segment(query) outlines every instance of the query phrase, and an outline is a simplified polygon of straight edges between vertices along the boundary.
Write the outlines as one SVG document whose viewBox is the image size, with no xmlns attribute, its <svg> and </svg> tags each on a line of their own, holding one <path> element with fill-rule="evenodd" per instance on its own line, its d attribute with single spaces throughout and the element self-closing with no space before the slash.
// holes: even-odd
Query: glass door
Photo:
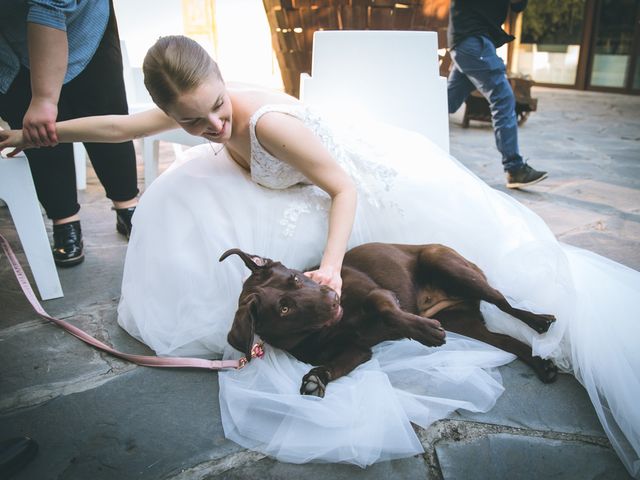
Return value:
<svg viewBox="0 0 640 480">
<path fill-rule="evenodd" d="M 640 13 L 640 0 L 601 0 L 596 10 L 594 38 L 587 84 L 588 88 L 602 89 L 629 90 L 640 88 L 640 83 L 638 37 Z"/>
<path fill-rule="evenodd" d="M 530 2 L 522 18 L 521 40 L 518 45 L 515 64 L 517 72 L 530 76 L 537 84 L 547 84 L 572 86 L 576 84 L 585 17 L 586 0 L 536 0 Z"/>
<path fill-rule="evenodd" d="M 634 45 L 633 52 L 634 52 L 632 65 L 631 70 L 632 75 L 630 80 L 631 84 L 631 88 L 632 92 L 636 93 L 640 93 L 640 4 L 638 7 L 638 12 L 636 16 L 636 24 Z"/>
</svg>

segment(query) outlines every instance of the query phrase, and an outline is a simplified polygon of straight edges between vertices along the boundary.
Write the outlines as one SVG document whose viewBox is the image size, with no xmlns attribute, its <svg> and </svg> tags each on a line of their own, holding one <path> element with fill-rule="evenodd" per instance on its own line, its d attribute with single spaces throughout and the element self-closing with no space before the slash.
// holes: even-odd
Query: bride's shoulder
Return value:
<svg viewBox="0 0 640 480">
<path fill-rule="evenodd" d="M 281 91 L 267 89 L 259 86 L 234 82 L 227 84 L 227 88 L 234 104 L 234 108 L 243 112 L 250 116 L 260 109 L 268 105 L 286 105 L 290 104 L 295 105 L 300 104 L 299 100 Z"/>
</svg>

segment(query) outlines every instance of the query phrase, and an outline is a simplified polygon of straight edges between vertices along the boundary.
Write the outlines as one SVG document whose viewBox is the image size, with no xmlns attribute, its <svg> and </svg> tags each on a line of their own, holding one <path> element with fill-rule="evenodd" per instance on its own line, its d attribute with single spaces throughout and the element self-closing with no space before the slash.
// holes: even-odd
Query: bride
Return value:
<svg viewBox="0 0 640 480">
<path fill-rule="evenodd" d="M 511 197 L 493 190 L 423 136 L 361 118 L 324 118 L 286 94 L 225 84 L 214 61 L 196 43 L 182 36 L 162 37 L 148 52 L 144 62 L 145 84 L 159 109 L 128 116 L 91 117 L 57 123 L 59 141 L 119 142 L 179 127 L 211 142 L 194 148 L 153 183 L 142 197 L 132 222 L 134 226 L 127 253 L 118 316 L 119 325 L 162 355 L 210 355 L 240 356 L 226 342 L 245 272 L 242 261 L 217 262 L 221 253 L 232 247 L 284 262 L 288 267 L 307 270 L 309 277 L 340 292 L 342 259 L 347 248 L 370 241 L 447 244 L 480 267 L 494 287 L 503 292 L 515 307 L 556 315 L 558 321 L 542 336 L 495 308 L 481 306 L 489 327 L 529 343 L 535 355 L 553 359 L 562 370 L 571 371 L 586 388 L 611 443 L 632 475 L 640 478 L 640 350 L 636 345 L 640 332 L 636 303 L 640 295 L 640 273 L 594 254 L 559 243 L 541 219 Z M 323 400 L 298 395 L 299 381 L 310 368 L 285 353 L 266 347 L 266 354 L 243 369 L 220 373 L 220 406 L 226 436 L 240 444 L 290 462 L 324 461 L 366 464 L 423 452 L 411 423 L 425 427 L 461 407 L 473 411 L 489 411 L 503 390 L 496 368 L 515 357 L 474 340 L 449 333 L 444 347 L 428 348 L 409 340 L 380 344 L 371 360 L 347 376 L 331 384 Z M 0 147 L 29 148 L 20 131 L 0 132 Z"/>
</svg>

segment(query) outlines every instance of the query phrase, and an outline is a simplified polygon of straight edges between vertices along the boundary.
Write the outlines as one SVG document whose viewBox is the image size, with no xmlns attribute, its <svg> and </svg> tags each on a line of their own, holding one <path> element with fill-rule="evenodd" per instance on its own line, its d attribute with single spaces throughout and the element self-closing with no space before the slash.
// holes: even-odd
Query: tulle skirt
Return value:
<svg viewBox="0 0 640 480">
<path fill-rule="evenodd" d="M 440 243 L 450 246 L 483 269 L 491 285 L 500 290 L 514 306 L 558 317 L 548 333 L 540 335 L 489 304 L 481 306 L 490 329 L 508 334 L 531 344 L 534 354 L 553 359 L 562 370 L 573 371 L 588 392 L 606 432 L 630 472 L 639 475 L 640 419 L 636 404 L 640 394 L 639 317 L 635 303 L 640 296 L 640 274 L 597 255 L 559 243 L 542 219 L 512 198 L 487 186 L 467 169 L 422 136 L 390 127 L 370 124 L 351 146 L 352 128 L 341 139 L 354 155 L 368 156 L 396 171 L 383 195 L 360 195 L 351 246 L 371 241 L 406 243 Z M 291 268 L 305 269 L 319 263 L 327 232 L 328 197 L 313 186 L 299 186 L 277 191 L 259 186 L 223 152 L 214 157 L 207 144 L 190 149 L 181 162 L 157 179 L 145 193 L 137 209 L 125 265 L 118 323 L 161 355 L 240 355 L 226 345 L 226 336 L 233 319 L 242 282 L 248 273 L 240 260 L 233 257 L 220 264 L 217 259 L 227 249 L 237 247 L 248 252 L 279 260 Z M 409 422 L 425 426 L 458 408 L 486 412 L 501 393 L 499 377 L 493 368 L 511 361 L 513 356 L 473 340 L 450 334 L 444 347 L 429 349 L 411 341 L 389 342 L 376 347 L 374 357 L 348 376 L 330 384 L 325 399 L 300 397 L 298 390 L 302 376 L 311 368 L 282 352 L 267 348 L 267 355 L 242 370 L 220 373 L 220 400 L 225 434 L 238 443 L 290 462 L 323 461 L 367 465 L 380 460 L 402 457 L 422 451 Z"/>
</svg>

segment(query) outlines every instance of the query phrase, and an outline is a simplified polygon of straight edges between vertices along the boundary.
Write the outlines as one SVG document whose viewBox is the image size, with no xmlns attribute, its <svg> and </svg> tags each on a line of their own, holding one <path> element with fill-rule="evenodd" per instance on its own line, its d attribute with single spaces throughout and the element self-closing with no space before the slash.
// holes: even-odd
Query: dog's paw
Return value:
<svg viewBox="0 0 640 480">
<path fill-rule="evenodd" d="M 538 321 L 534 329 L 536 332 L 541 334 L 547 332 L 551 326 L 556 320 L 555 316 L 553 315 L 541 314 L 537 314 Z"/>
<path fill-rule="evenodd" d="M 326 387 L 330 380 L 330 374 L 325 367 L 316 367 L 311 370 L 303 377 L 300 389 L 300 394 L 305 395 L 310 395 L 324 398 Z"/>
<path fill-rule="evenodd" d="M 446 332 L 438 320 L 429 318 L 423 317 L 422 329 L 421 333 L 413 338 L 426 346 L 432 347 L 443 346 L 446 342 Z"/>
<path fill-rule="evenodd" d="M 534 365 L 534 369 L 536 373 L 540 380 L 544 383 L 550 383 L 554 382 L 557 378 L 558 370 L 557 366 L 551 360 L 547 359 L 543 359 L 540 357 L 536 356 L 533 357 Z"/>
</svg>

